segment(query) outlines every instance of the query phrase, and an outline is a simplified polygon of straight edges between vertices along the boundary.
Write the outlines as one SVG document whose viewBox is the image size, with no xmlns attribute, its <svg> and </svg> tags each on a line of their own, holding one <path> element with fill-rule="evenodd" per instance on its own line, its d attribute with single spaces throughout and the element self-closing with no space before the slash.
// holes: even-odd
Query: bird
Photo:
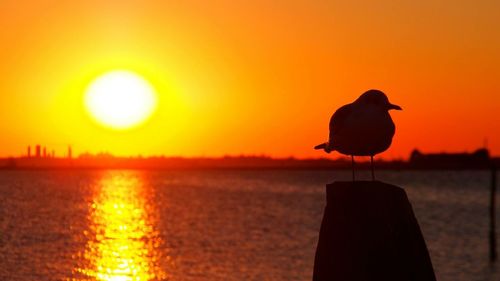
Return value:
<svg viewBox="0 0 500 281">
<path fill-rule="evenodd" d="M 392 139 L 395 133 L 395 125 L 389 113 L 389 110 L 403 110 L 400 106 L 390 103 L 388 98 L 383 91 L 372 89 L 365 92 L 354 101 L 339 108 L 332 116 L 329 123 L 329 140 L 313 148 L 318 150 L 321 149 L 328 153 L 333 151 L 337 151 L 342 154 L 351 156 L 352 163 L 353 181 L 355 180 L 354 161 L 354 156 L 371 156 L 371 164 L 372 180 L 375 180 L 373 161 L 374 156 L 388 149 L 392 143 Z"/>
</svg>

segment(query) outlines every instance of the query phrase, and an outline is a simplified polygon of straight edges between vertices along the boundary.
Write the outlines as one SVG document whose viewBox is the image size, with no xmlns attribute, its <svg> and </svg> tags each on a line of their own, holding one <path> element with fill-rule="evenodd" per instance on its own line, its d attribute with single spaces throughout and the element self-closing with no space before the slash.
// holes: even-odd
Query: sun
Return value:
<svg viewBox="0 0 500 281">
<path fill-rule="evenodd" d="M 84 100 L 85 108 L 92 118 L 101 125 L 116 130 L 124 130 L 133 128 L 142 124 L 149 119 L 156 109 L 157 105 L 157 96 L 152 86 L 145 79 L 131 71 L 119 70 L 115 70 L 104 74 L 96 78 L 88 87 L 85 92 Z"/>
</svg>

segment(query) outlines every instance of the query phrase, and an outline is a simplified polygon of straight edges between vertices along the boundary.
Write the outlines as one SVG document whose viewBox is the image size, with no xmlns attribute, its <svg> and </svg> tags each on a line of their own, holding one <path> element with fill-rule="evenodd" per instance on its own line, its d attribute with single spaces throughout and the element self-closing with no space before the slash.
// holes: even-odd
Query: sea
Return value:
<svg viewBox="0 0 500 281">
<path fill-rule="evenodd" d="M 255 280 L 311 280 L 317 240 L 325 203 L 325 185 L 334 181 L 351 180 L 351 171 L 282 170 L 53 170 L 2 170 L 0 174 L 0 280 L 24 281 L 65 280 L 104 280 L 109 281 L 164 280 L 192 281 Z M 376 171 L 376 179 L 405 188 L 411 202 L 428 246 L 438 281 L 500 281 L 500 260 L 492 264 L 489 260 L 489 211 L 491 175 L 489 171 Z M 500 238 L 500 207 L 497 207 L 497 238 Z M 358 171 L 357 179 L 370 179 L 370 173 Z M 495 198 L 500 206 L 500 195 Z"/>
</svg>

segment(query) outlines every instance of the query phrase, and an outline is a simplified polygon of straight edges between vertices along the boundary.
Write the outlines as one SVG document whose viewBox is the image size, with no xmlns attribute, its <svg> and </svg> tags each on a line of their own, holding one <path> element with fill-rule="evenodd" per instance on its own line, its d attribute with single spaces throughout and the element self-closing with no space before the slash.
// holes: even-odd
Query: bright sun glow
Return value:
<svg viewBox="0 0 500 281">
<path fill-rule="evenodd" d="M 93 81 L 88 88 L 85 94 L 85 107 L 92 117 L 99 123 L 103 125 L 114 129 L 121 130 L 132 128 L 144 123 L 155 111 L 157 103 L 157 98 L 153 87 L 143 78 L 132 72 L 119 70 L 106 73 Z"/>
</svg>

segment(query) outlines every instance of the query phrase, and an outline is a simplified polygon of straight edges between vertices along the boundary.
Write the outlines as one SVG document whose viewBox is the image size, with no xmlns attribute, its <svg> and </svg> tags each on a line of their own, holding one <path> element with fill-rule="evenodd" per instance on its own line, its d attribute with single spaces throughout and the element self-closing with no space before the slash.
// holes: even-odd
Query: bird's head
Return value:
<svg viewBox="0 0 500 281">
<path fill-rule="evenodd" d="M 355 103 L 364 104 L 369 104 L 378 106 L 384 109 L 385 110 L 392 110 L 390 109 L 399 110 L 403 110 L 400 106 L 393 104 L 390 103 L 387 97 L 382 91 L 373 89 L 367 91 L 360 96 L 355 102 Z"/>
</svg>

